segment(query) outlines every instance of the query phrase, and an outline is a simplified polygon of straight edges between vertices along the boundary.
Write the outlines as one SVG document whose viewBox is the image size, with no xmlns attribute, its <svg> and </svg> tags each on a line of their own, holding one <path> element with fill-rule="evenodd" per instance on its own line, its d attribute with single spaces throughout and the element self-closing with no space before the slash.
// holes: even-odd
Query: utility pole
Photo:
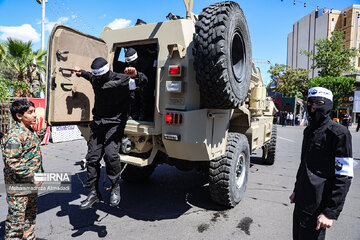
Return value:
<svg viewBox="0 0 360 240">
<path fill-rule="evenodd" d="M 44 50 L 45 46 L 44 47 L 45 41 L 45 30 L 44 26 L 45 22 L 45 2 L 46 4 L 47 0 L 36 0 L 38 3 L 42 5 L 42 13 L 41 30 L 41 50 Z"/>
<path fill-rule="evenodd" d="M 42 13 L 41 30 L 41 50 L 44 50 L 45 48 L 45 26 L 44 28 L 45 22 L 45 2 L 46 4 L 47 0 L 36 0 L 38 3 L 42 5 Z M 45 83 L 44 74 L 45 73 L 41 72 L 41 77 L 43 84 Z M 44 98 L 44 94 L 41 90 L 40 93 L 41 98 Z"/>
</svg>

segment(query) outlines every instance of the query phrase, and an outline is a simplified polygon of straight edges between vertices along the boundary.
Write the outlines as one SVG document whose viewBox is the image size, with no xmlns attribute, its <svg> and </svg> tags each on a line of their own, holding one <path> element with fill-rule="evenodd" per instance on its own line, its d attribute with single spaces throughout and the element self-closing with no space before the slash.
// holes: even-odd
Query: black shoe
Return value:
<svg viewBox="0 0 360 240">
<path fill-rule="evenodd" d="M 118 183 L 114 185 L 111 190 L 110 201 L 110 206 L 117 206 L 120 202 L 121 197 L 120 196 L 120 187 Z"/>
<path fill-rule="evenodd" d="M 93 204 L 98 202 L 102 200 L 101 194 L 96 190 L 91 190 L 89 194 L 85 200 L 81 202 L 80 207 L 81 210 L 83 210 L 91 208 Z"/>
</svg>

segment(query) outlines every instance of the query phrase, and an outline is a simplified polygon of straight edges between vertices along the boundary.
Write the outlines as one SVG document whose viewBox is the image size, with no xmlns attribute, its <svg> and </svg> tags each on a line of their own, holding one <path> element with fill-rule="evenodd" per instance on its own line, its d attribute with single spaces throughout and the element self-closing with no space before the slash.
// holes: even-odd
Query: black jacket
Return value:
<svg viewBox="0 0 360 240">
<path fill-rule="evenodd" d="M 309 126 L 304 130 L 304 134 L 301 157 L 301 163 L 297 173 L 295 187 L 295 207 L 301 211 L 313 215 L 322 213 L 330 219 L 337 219 L 343 207 L 347 193 L 351 183 L 352 175 L 345 171 L 345 166 L 342 170 L 342 163 L 349 163 L 347 170 L 351 167 L 350 172 L 352 172 L 352 145 L 350 132 L 343 126 L 334 122 L 328 118 L 313 132 Z"/>
<path fill-rule="evenodd" d="M 94 92 L 95 96 L 95 101 L 93 110 L 92 110 L 94 122 L 97 124 L 105 124 L 120 123 L 125 124 L 127 119 L 127 115 L 129 106 L 129 82 L 130 78 L 125 74 L 115 73 L 111 71 L 106 75 L 106 79 L 102 79 L 98 80 L 92 73 L 82 70 L 82 71 L 80 76 L 90 81 L 93 87 Z M 136 83 L 139 84 L 139 79 L 142 75 L 142 73 L 137 73 L 140 75 L 135 80 Z"/>
</svg>

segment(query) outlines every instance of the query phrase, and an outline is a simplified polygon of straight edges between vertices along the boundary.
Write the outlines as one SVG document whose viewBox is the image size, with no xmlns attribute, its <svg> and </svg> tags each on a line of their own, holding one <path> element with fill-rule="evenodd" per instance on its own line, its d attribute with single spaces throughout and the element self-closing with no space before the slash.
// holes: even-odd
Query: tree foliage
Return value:
<svg viewBox="0 0 360 240">
<path fill-rule="evenodd" d="M 309 71 L 304 69 L 298 68 L 292 68 L 288 65 L 280 64 L 275 64 L 275 66 L 270 66 L 270 70 L 268 71 L 271 75 L 271 79 L 277 83 L 276 91 L 282 93 L 286 97 L 298 97 L 304 99 L 306 98 L 308 89 Z"/>
<path fill-rule="evenodd" d="M 20 89 L 28 90 L 29 88 L 29 86 L 27 82 L 22 81 L 18 81 L 15 79 L 12 80 L 8 79 L 0 78 L 0 102 L 4 100 L 6 97 L 10 97 L 12 92 L 11 90 Z"/>
<path fill-rule="evenodd" d="M 316 77 L 310 80 L 309 83 L 309 88 L 314 87 L 323 87 L 328 89 L 332 91 L 333 93 L 333 106 L 334 104 L 333 110 L 337 110 L 341 103 L 341 98 L 353 93 L 356 89 L 354 85 L 356 80 L 355 78 L 347 77 L 333 77 L 327 76 L 329 77 Z"/>
<path fill-rule="evenodd" d="M 37 65 L 38 70 L 44 72 L 46 64 L 46 51 L 40 50 L 33 52 L 32 49 L 32 42 L 22 42 L 24 41 L 8 38 L 6 42 L 0 43 L 0 78 L 5 79 L 12 81 L 11 85 L 8 81 L 6 85 L 4 82 L 2 86 L 6 86 L 9 88 L 15 88 L 15 96 L 25 96 L 27 95 L 28 83 L 30 76 L 30 65 L 35 61 Z M 26 82 L 27 84 L 17 83 L 19 81 Z"/>
<path fill-rule="evenodd" d="M 315 54 L 314 52 L 302 51 L 304 55 L 312 57 L 309 59 L 314 60 L 314 64 L 312 65 L 312 69 L 319 69 L 318 75 L 321 77 L 331 76 L 334 77 L 342 76 L 340 75 L 345 72 L 350 72 L 355 70 L 354 65 L 352 58 L 356 57 L 360 53 L 354 48 L 345 47 L 345 35 L 343 31 L 339 30 L 335 30 L 332 35 L 330 39 L 318 39 L 315 44 L 317 51 Z"/>
<path fill-rule="evenodd" d="M 8 87 L 6 83 L 1 78 L 0 81 L 0 102 L 1 102 L 7 97 L 10 95 L 10 92 Z"/>
</svg>

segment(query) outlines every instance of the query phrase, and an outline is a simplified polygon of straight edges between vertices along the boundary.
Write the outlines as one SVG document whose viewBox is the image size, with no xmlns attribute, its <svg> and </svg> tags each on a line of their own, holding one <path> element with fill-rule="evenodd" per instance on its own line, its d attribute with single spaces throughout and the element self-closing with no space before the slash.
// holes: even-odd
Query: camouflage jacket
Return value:
<svg viewBox="0 0 360 240">
<path fill-rule="evenodd" d="M 39 81 L 37 82 L 41 83 L 41 76 L 39 71 L 35 70 L 31 72 L 30 75 L 30 83 L 34 83 L 35 81 Z"/>
<path fill-rule="evenodd" d="M 35 173 L 43 172 L 41 151 L 40 150 L 40 146 L 41 140 L 45 134 L 46 130 L 41 130 L 36 134 L 34 130 L 31 127 L 27 128 L 18 123 L 16 123 L 4 136 L 1 140 L 1 149 L 3 154 L 4 168 L 4 174 L 5 184 L 24 183 L 29 183 L 33 182 L 33 177 Z"/>
</svg>

